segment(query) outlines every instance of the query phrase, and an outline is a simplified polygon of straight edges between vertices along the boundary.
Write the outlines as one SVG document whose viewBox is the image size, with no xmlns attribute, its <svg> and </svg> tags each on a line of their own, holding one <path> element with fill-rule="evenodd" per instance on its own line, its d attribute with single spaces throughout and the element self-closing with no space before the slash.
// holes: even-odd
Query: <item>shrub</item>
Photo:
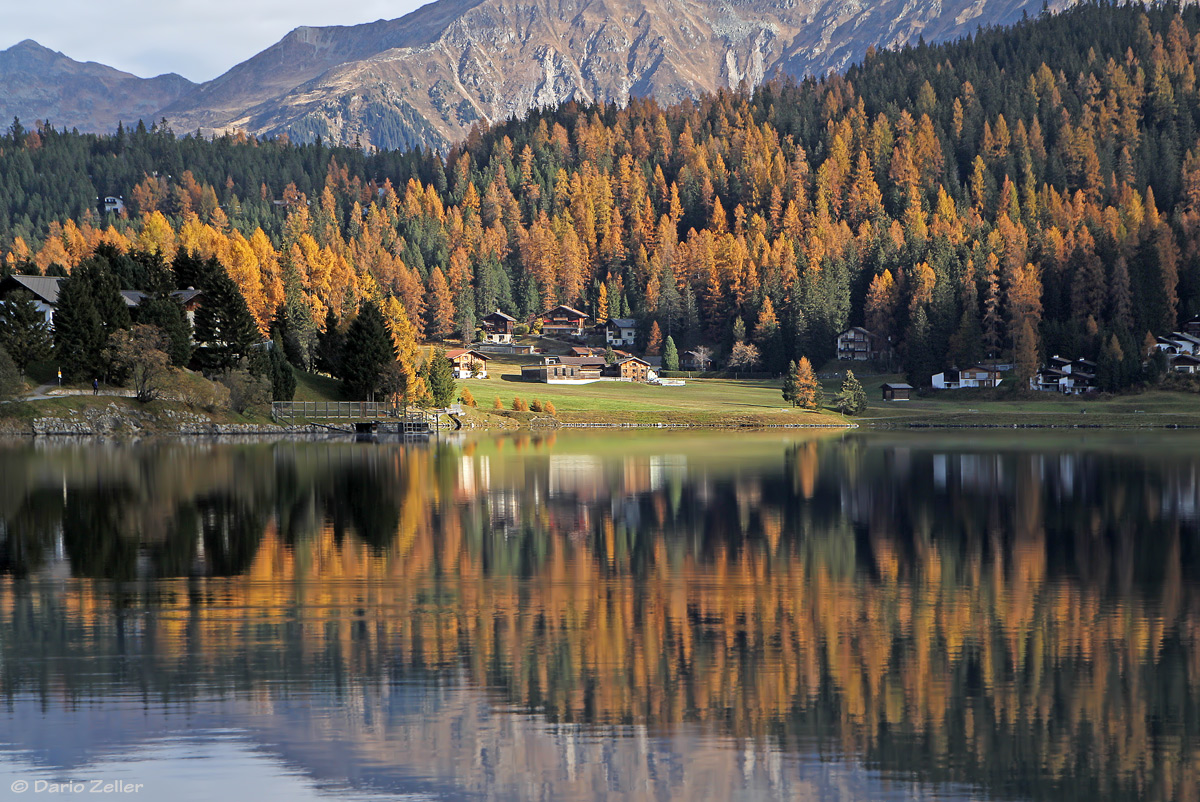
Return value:
<svg viewBox="0 0 1200 802">
<path fill-rule="evenodd" d="M 503 410 L 503 404 L 499 396 L 495 396 L 493 406 L 493 410 Z"/>
<path fill-rule="evenodd" d="M 511 407 L 513 411 L 523 412 L 529 410 L 528 404 L 520 397 L 514 397 Z"/>
<path fill-rule="evenodd" d="M 270 381 L 267 377 L 255 376 L 245 369 L 239 368 L 227 372 L 219 378 L 219 382 L 227 388 L 229 393 L 229 406 L 235 412 L 240 414 L 253 405 L 268 403 L 271 399 L 272 386 Z"/>
<path fill-rule="evenodd" d="M 536 412 L 542 412 L 543 408 L 542 404 L 539 399 L 535 399 L 530 407 L 531 411 Z"/>
<path fill-rule="evenodd" d="M 519 324 L 514 327 L 513 332 L 515 336 L 526 336 L 529 332 L 529 327 L 523 324 Z"/>
<path fill-rule="evenodd" d="M 469 388 L 463 386 L 460 396 L 460 400 L 465 406 L 476 407 L 477 403 Z"/>
<path fill-rule="evenodd" d="M 556 416 L 556 409 L 552 402 L 547 401 L 544 406 L 544 411 L 548 414 L 552 416 Z"/>
</svg>

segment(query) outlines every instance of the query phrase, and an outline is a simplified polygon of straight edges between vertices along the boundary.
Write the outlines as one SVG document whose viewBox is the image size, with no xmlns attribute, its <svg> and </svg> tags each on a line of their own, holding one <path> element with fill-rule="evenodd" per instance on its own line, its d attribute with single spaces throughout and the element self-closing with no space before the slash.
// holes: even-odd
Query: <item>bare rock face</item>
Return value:
<svg viewBox="0 0 1200 802">
<path fill-rule="evenodd" d="M 156 108 L 153 118 L 165 116 L 176 130 L 212 133 L 237 129 L 260 135 L 288 134 L 291 138 L 394 148 L 421 146 L 444 148 L 463 138 L 474 124 L 495 122 L 570 100 L 625 103 L 634 96 L 651 96 L 666 104 L 746 82 L 753 86 L 778 71 L 798 77 L 843 69 L 873 46 L 879 48 L 958 37 L 983 25 L 1004 24 L 1041 11 L 1042 0 L 438 0 L 402 18 L 348 27 L 298 28 L 271 47 L 206 84 L 190 88 Z M 1057 10 L 1077 0 L 1055 0 L 1050 6 Z"/>
<path fill-rule="evenodd" d="M 28 39 L 0 52 L 0 120 L 7 122 L 18 116 L 28 128 L 37 120 L 48 121 L 58 128 L 77 128 L 83 131 L 113 131 L 120 120 L 131 124 L 139 119 L 154 120 L 157 111 L 196 86 L 176 73 L 146 79 L 92 62 L 80 63 Z"/>
</svg>

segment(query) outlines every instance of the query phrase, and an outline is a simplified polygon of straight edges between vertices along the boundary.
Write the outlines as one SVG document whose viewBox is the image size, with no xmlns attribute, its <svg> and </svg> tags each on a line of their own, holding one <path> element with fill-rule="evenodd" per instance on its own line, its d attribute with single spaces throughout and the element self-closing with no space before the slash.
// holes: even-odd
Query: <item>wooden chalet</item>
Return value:
<svg viewBox="0 0 1200 802">
<path fill-rule="evenodd" d="M 603 358 L 590 357 L 546 356 L 540 364 L 522 366 L 522 379 L 529 381 L 537 381 L 545 383 L 588 383 L 600 380 L 605 364 Z"/>
<path fill-rule="evenodd" d="M 446 357 L 451 361 L 454 371 L 454 378 L 459 379 L 477 378 L 484 379 L 488 378 L 486 370 L 486 362 L 490 359 L 486 355 L 471 349 L 454 349 L 446 351 Z"/>
<path fill-rule="evenodd" d="M 602 370 L 602 376 L 618 378 L 624 380 L 644 383 L 650 380 L 653 369 L 649 362 L 637 357 L 631 356 L 620 360 L 612 365 L 606 365 Z"/>
<path fill-rule="evenodd" d="M 841 360 L 860 361 L 866 361 L 878 359 L 888 350 L 887 342 L 880 336 L 862 327 L 852 327 L 838 335 L 836 343 L 837 358 Z"/>
<path fill-rule="evenodd" d="M 911 399 L 912 386 L 906 383 L 886 383 L 882 385 L 882 401 L 907 401 Z"/>
<path fill-rule="evenodd" d="M 539 315 L 542 326 L 542 333 L 548 335 L 563 335 L 583 338 L 589 315 L 566 305 L 559 305 Z"/>
<path fill-rule="evenodd" d="M 494 343 L 511 344 L 516 323 L 516 319 L 500 311 L 496 311 L 482 318 L 481 323 L 484 341 Z"/>
</svg>

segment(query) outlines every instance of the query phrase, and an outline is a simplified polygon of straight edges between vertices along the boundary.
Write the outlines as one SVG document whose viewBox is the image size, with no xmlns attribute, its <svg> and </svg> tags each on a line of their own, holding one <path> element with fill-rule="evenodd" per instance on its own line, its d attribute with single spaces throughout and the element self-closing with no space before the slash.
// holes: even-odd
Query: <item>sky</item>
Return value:
<svg viewBox="0 0 1200 802">
<path fill-rule="evenodd" d="M 359 0 L 348 4 L 319 0 L 33 0 L 0 0 L 0 51 L 28 38 L 78 61 L 96 61 L 146 78 L 173 71 L 195 82 L 208 81 L 280 40 L 286 33 L 299 26 L 351 25 L 383 19 L 396 19 L 425 4 L 426 0 Z"/>
</svg>

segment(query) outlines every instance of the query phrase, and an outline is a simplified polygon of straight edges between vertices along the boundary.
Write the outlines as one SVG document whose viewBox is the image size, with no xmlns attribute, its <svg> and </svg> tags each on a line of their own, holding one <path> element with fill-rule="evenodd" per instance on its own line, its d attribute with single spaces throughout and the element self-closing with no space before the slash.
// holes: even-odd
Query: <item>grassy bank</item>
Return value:
<svg viewBox="0 0 1200 802">
<path fill-rule="evenodd" d="M 552 385 L 521 380 L 519 365 L 541 359 L 505 357 L 488 361 L 489 379 L 463 380 L 459 386 L 469 388 L 482 412 L 490 411 L 497 396 L 505 409 L 511 409 L 513 398 L 520 397 L 530 404 L 535 399 L 553 404 L 559 421 L 564 423 L 645 424 L 662 423 L 733 426 L 778 425 L 845 425 L 846 419 L 832 411 L 813 412 L 789 408 L 783 400 L 778 381 L 739 381 L 723 379 L 688 380 L 682 387 L 668 387 L 627 382 L 605 381 L 582 385 Z"/>
</svg>

